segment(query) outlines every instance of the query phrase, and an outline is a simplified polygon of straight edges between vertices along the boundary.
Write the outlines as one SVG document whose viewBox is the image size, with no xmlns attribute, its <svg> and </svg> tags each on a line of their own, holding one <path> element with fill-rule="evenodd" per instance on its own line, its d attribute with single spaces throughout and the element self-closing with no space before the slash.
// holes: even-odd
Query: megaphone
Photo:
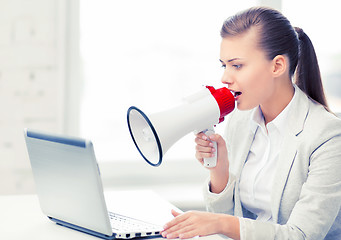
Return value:
<svg viewBox="0 0 341 240">
<path fill-rule="evenodd" d="M 174 143 L 181 138 L 191 132 L 197 133 L 202 132 L 209 136 L 214 133 L 213 127 L 217 124 L 223 121 L 225 116 L 234 110 L 235 104 L 235 99 L 233 94 L 225 87 L 217 89 L 211 86 L 206 86 L 204 89 L 184 99 L 183 104 L 174 108 L 153 114 L 148 117 L 145 113 L 135 106 L 131 106 L 128 110 L 127 115 L 128 128 L 135 145 L 142 156 L 151 166 L 160 166 L 163 156 Z M 204 159 L 204 166 L 209 167 L 215 167 L 217 154 L 213 157 Z M 215 146 L 216 149 L 216 142 L 213 142 Z"/>
</svg>

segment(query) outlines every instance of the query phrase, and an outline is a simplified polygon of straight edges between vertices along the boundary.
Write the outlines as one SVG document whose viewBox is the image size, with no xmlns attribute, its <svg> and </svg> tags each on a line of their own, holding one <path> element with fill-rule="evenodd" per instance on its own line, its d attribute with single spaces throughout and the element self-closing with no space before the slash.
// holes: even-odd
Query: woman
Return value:
<svg viewBox="0 0 341 240">
<path fill-rule="evenodd" d="M 209 169 L 210 175 L 204 193 L 208 212 L 189 211 L 183 214 L 172 211 L 175 218 L 164 226 L 163 236 L 169 238 L 188 238 L 219 233 L 234 239 L 341 239 L 341 216 L 340 212 L 341 198 L 341 121 L 328 111 L 314 48 L 308 37 L 301 29 L 292 27 L 290 23 L 280 12 L 269 8 L 258 7 L 249 9 L 229 18 L 224 22 L 221 32 L 222 39 L 220 54 L 220 61 L 225 69 L 222 80 L 235 95 L 237 108 L 230 116 L 226 128 L 225 141 L 218 133 L 209 138 L 202 134 L 196 135 L 196 157 L 203 165 L 203 159 L 212 156 L 217 152 L 217 167 Z M 217 141 L 216 151 L 209 140 Z M 295 84 L 291 83 L 294 77 Z"/>
</svg>

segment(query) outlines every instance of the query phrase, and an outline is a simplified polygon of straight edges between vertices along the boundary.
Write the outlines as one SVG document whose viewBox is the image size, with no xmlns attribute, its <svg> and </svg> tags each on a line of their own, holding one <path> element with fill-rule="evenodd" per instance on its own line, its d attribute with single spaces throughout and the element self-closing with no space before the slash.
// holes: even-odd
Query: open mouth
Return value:
<svg viewBox="0 0 341 240">
<path fill-rule="evenodd" d="M 235 98 L 236 98 L 242 94 L 242 92 L 238 91 L 232 91 L 231 89 L 231 92 Z"/>
</svg>

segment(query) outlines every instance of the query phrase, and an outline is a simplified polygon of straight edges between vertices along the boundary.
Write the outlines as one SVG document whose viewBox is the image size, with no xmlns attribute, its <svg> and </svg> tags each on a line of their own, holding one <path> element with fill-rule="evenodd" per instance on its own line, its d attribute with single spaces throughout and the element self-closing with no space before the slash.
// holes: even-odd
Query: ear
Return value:
<svg viewBox="0 0 341 240">
<path fill-rule="evenodd" d="M 282 55 L 278 55 L 272 60 L 273 66 L 273 68 L 272 73 L 274 77 L 279 77 L 288 71 L 288 60 L 286 56 Z"/>
</svg>

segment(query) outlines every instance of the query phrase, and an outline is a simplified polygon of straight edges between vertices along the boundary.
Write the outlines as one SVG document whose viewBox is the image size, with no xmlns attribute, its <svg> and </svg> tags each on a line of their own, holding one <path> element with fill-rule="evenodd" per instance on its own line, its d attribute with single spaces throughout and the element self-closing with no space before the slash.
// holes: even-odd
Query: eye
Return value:
<svg viewBox="0 0 341 240">
<path fill-rule="evenodd" d="M 242 64 L 235 64 L 231 66 L 235 68 L 237 69 L 240 69 L 242 66 Z"/>
<path fill-rule="evenodd" d="M 226 65 L 222 65 L 221 67 L 225 69 L 226 69 Z"/>
</svg>

